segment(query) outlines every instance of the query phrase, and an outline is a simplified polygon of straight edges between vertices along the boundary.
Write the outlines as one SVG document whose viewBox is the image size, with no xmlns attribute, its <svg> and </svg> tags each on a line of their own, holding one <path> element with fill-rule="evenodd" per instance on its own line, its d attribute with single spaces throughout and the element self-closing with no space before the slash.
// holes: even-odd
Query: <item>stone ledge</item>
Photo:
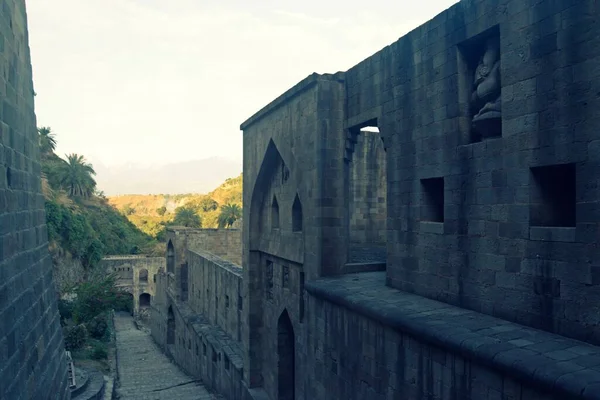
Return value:
<svg viewBox="0 0 600 400">
<path fill-rule="evenodd" d="M 340 82 L 344 80 L 344 72 L 338 72 L 334 74 L 323 74 L 313 73 L 272 101 L 249 118 L 240 125 L 240 130 L 244 130 L 250 126 L 257 122 L 265 116 L 279 107 L 283 104 L 299 94 L 310 88 L 320 80 L 336 81 Z"/>
<path fill-rule="evenodd" d="M 209 320 L 202 314 L 195 314 L 187 304 L 183 304 L 179 302 L 174 302 L 178 312 L 184 321 L 191 326 L 196 335 L 203 337 L 207 342 L 226 355 L 235 369 L 239 370 L 243 370 L 243 353 L 240 344 L 228 335 L 224 330 L 217 326 L 211 324 Z"/>
<path fill-rule="evenodd" d="M 306 282 L 306 290 L 315 297 L 340 305 L 390 327 L 409 334 L 418 340 L 429 343 L 465 357 L 485 366 L 521 381 L 531 382 L 536 386 L 557 392 L 566 398 L 600 399 L 600 348 L 586 343 L 524 326 L 472 311 L 404 292 L 385 286 L 385 272 L 368 272 Z"/>
<path fill-rule="evenodd" d="M 243 270 L 242 267 L 235 264 L 206 251 L 194 250 L 188 250 L 187 251 L 206 260 L 227 271 L 233 274 L 238 278 L 242 278 L 243 274 Z"/>
</svg>

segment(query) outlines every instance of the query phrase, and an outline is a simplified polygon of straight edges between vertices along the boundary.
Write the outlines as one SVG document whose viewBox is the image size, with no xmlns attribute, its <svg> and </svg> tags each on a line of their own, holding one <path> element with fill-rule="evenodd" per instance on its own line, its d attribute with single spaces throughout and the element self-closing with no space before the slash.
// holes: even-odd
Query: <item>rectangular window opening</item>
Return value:
<svg viewBox="0 0 600 400">
<path fill-rule="evenodd" d="M 574 163 L 531 168 L 532 179 L 530 201 L 530 226 L 547 227 L 576 227 L 576 168 Z"/>
<path fill-rule="evenodd" d="M 444 222 L 444 177 L 437 177 L 439 178 L 422 179 L 421 182 L 422 195 L 421 200 L 421 221 L 438 222 Z"/>
</svg>

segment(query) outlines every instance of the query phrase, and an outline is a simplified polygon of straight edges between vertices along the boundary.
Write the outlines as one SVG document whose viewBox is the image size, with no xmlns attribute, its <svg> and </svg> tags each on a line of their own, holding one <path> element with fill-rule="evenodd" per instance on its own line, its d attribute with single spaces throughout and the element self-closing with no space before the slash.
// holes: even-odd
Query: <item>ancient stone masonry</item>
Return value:
<svg viewBox="0 0 600 400">
<path fill-rule="evenodd" d="M 239 240 L 240 231 L 230 230 L 192 230 L 184 228 L 171 228 L 167 234 L 167 270 L 158 272 L 156 284 L 156 293 L 151 306 L 151 328 L 154 339 L 187 373 L 201 379 L 206 386 L 232 399 L 242 399 L 243 386 L 243 353 L 241 349 L 242 304 L 242 274 L 239 266 L 213 254 L 223 254 L 232 259 L 240 259 L 241 247 Z M 237 231 L 237 250 L 235 245 Z"/>
<path fill-rule="evenodd" d="M 133 309 L 134 315 L 142 319 L 147 319 L 152 300 L 156 293 L 156 283 L 157 275 L 161 270 L 164 271 L 166 266 L 166 261 L 164 257 L 151 257 L 132 255 L 122 255 L 118 256 L 110 256 L 104 257 L 101 261 L 100 267 L 105 269 L 108 274 L 116 274 L 117 279 L 116 283 L 119 288 L 131 294 L 133 299 Z"/>
<path fill-rule="evenodd" d="M 208 239 L 194 245 L 188 230 L 170 230 L 167 248 L 167 273 L 159 274 L 152 334 L 180 364 L 231 399 L 505 399 L 600 399 L 600 246 L 600 88 L 600 3 L 589 0 L 463 0 L 344 73 L 310 75 L 242 124 L 244 144 L 243 216 L 241 269 L 219 258 Z"/>
<path fill-rule="evenodd" d="M 599 165 L 600 121 L 595 111 L 600 105 L 600 43 L 599 4 L 592 1 L 507 1 L 464 0 L 342 74 L 312 74 L 242 124 L 244 139 L 244 218 L 243 235 L 244 307 L 244 377 L 247 385 L 274 398 L 292 398 L 287 388 L 294 385 L 295 398 L 388 398 L 409 394 L 408 398 L 449 398 L 451 393 L 461 399 L 510 398 L 552 398 L 552 390 L 562 391 L 558 398 L 576 397 L 583 391 L 595 399 L 600 371 L 589 368 L 599 364 L 599 283 Z M 303 234 L 293 231 L 293 201 L 297 195 L 302 204 Z M 449 320 L 434 316 L 449 313 L 460 326 L 443 332 Z M 550 359 L 536 358 L 547 344 L 554 350 Z M 289 171 L 287 181 L 279 178 L 283 164 Z M 289 271 L 289 286 L 280 285 L 282 275 Z M 469 373 L 456 372 L 468 364 Z M 431 304 L 426 311 L 415 304 Z M 591 357 L 588 365 L 580 351 Z M 560 350 L 549 343 L 562 343 Z M 421 318 L 407 318 L 413 312 Z"/>
<path fill-rule="evenodd" d="M 0 292 L 0 398 L 4 400 L 49 399 L 68 399 L 70 395 L 67 385 L 67 366 L 52 274 L 52 265 L 48 249 L 43 196 L 41 190 L 41 174 L 39 145 L 34 108 L 34 96 L 25 4 L 24 0 L 2 0 L 0 6 Z"/>
</svg>

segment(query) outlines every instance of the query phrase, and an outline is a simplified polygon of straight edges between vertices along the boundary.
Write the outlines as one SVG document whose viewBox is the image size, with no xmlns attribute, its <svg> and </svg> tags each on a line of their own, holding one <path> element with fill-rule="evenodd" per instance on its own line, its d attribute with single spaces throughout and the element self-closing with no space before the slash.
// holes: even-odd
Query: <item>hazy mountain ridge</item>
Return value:
<svg viewBox="0 0 600 400">
<path fill-rule="evenodd" d="M 96 174 L 98 188 L 108 196 L 114 196 L 128 194 L 137 194 L 141 195 L 163 193 L 206 193 L 217 187 L 228 178 L 239 175 L 242 169 L 242 164 L 241 160 L 214 157 L 206 159 L 194 160 L 149 167 L 131 164 L 118 166 L 106 166 L 99 162 L 92 161 Z"/>
</svg>

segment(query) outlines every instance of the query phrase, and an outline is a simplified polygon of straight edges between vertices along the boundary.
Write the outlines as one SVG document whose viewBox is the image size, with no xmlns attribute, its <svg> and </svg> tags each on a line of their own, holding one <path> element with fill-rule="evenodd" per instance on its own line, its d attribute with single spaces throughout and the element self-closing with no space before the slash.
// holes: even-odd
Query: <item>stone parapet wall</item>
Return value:
<svg viewBox="0 0 600 400">
<path fill-rule="evenodd" d="M 389 288 L 383 288 L 385 273 L 375 272 L 321 280 L 307 283 L 307 325 L 328 328 L 306 330 L 299 351 L 301 369 L 297 373 L 299 398 L 381 399 L 399 398 L 416 399 L 422 398 L 475 400 L 498 399 L 516 400 L 520 399 L 537 400 L 589 398 L 600 398 L 600 371 L 594 368 L 600 364 L 600 348 L 578 341 L 534 329 Z"/>
<path fill-rule="evenodd" d="M 237 265 L 241 265 L 242 246 L 241 239 L 241 229 L 199 229 L 181 228 L 173 227 L 172 230 L 176 231 L 185 237 L 186 249 L 208 252 Z"/>
<path fill-rule="evenodd" d="M 242 268 L 225 260 L 219 258 L 210 254 L 192 250 L 188 250 L 188 277 L 189 293 L 188 297 L 189 307 L 197 314 L 202 314 L 209 323 L 223 330 L 234 340 L 241 341 L 241 323 L 243 306 L 242 299 Z"/>
<path fill-rule="evenodd" d="M 48 237 L 45 222 L 44 199 L 42 192 L 39 141 L 34 110 L 34 97 L 25 0 L 6 0 L 1 2 L 0 19 L 0 244 L 0 350 L 0 398 L 4 400 L 49 399 L 68 399 L 70 395 L 67 384 L 67 365 L 57 304 L 57 297 L 52 274 L 52 263 L 48 250 Z"/>
<path fill-rule="evenodd" d="M 239 343 L 229 337 L 224 331 L 213 325 L 200 314 L 194 313 L 187 304 L 178 302 L 168 295 L 170 306 L 173 311 L 175 330 L 175 339 L 173 344 L 167 344 L 168 314 L 168 307 L 166 314 L 164 305 L 153 305 L 151 330 L 153 338 L 174 362 L 192 376 L 201 380 L 206 387 L 224 396 L 228 399 L 243 399 L 243 357 Z"/>
<path fill-rule="evenodd" d="M 152 334 L 155 340 L 175 362 L 190 374 L 202 380 L 206 387 L 216 391 L 230 399 L 239 399 L 246 398 L 243 383 L 243 354 L 241 344 L 242 284 L 242 269 L 237 265 L 208 253 L 197 250 L 185 250 L 185 256 L 187 272 L 186 289 L 181 289 L 178 293 L 187 292 L 186 300 L 182 302 L 177 292 L 168 288 L 178 288 L 183 284 L 175 278 L 182 275 L 163 273 L 157 274 L 156 287 L 156 295 L 153 302 L 150 323 Z"/>
</svg>

